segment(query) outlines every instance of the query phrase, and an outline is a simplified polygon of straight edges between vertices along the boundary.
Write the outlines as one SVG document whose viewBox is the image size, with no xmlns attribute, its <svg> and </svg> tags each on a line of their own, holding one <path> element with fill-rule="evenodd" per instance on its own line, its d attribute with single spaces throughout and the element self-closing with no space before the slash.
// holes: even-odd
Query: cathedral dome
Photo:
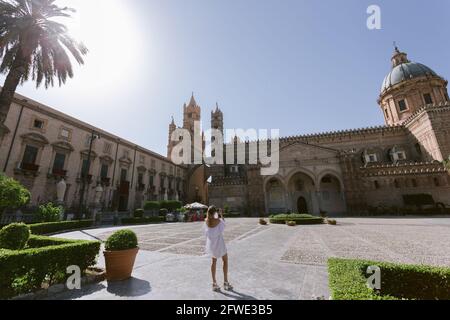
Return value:
<svg viewBox="0 0 450 320">
<path fill-rule="evenodd" d="M 390 88 L 395 85 L 408 80 L 420 77 L 428 76 L 429 77 L 438 77 L 438 75 L 430 68 L 420 63 L 412 62 L 408 62 L 401 63 L 394 67 L 390 73 L 384 79 L 381 91 L 382 93 Z"/>
</svg>

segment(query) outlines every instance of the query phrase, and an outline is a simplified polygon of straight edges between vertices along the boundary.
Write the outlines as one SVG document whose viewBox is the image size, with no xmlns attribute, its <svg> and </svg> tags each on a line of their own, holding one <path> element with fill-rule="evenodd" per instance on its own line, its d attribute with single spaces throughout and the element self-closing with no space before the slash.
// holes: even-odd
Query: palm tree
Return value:
<svg viewBox="0 0 450 320">
<path fill-rule="evenodd" d="M 0 58 L 2 62 L 0 66 L 0 73 L 7 74 L 5 82 L 0 94 L 0 123 L 3 123 L 7 115 L 18 85 L 26 81 L 30 78 L 35 81 L 38 88 L 43 81 L 46 88 L 53 86 L 56 78 L 60 86 L 65 83 L 67 77 L 73 78 L 73 73 L 70 55 L 80 64 L 84 64 L 83 55 L 87 54 L 88 50 L 83 44 L 77 42 L 70 37 L 66 26 L 51 19 L 64 17 L 68 19 L 75 10 L 66 7 L 62 8 L 54 4 L 55 0 L 0 0 Z"/>
</svg>

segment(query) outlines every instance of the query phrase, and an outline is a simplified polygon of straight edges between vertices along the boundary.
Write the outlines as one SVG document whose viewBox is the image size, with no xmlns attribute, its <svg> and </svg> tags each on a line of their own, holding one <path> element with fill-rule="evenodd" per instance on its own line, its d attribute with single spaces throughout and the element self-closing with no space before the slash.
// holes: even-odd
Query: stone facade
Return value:
<svg viewBox="0 0 450 320">
<path fill-rule="evenodd" d="M 213 166 L 207 169 L 212 178 L 208 187 L 209 203 L 219 206 L 229 205 L 233 210 L 243 211 L 253 215 L 284 212 L 343 214 L 360 214 L 372 208 L 406 208 L 405 198 L 421 195 L 431 196 L 437 205 L 450 207 L 450 176 L 441 162 L 450 156 L 450 104 L 447 89 L 447 81 L 423 65 L 410 62 L 405 54 L 396 49 L 392 58 L 392 71 L 386 78 L 378 101 L 385 117 L 386 125 L 378 127 L 283 138 L 280 139 L 280 170 L 276 176 L 261 176 L 258 165 Z M 250 147 L 246 144 L 247 154 Z"/>
<path fill-rule="evenodd" d="M 175 165 L 167 158 L 67 115 L 17 94 L 4 124 L 0 128 L 0 165 L 3 172 L 19 181 L 31 191 L 32 197 L 31 206 L 56 200 L 56 185 L 61 179 L 65 179 L 67 186 L 64 202 L 67 207 L 74 209 L 79 207 L 83 178 L 86 182 L 84 206 L 91 206 L 94 200 L 95 189 L 98 185 L 102 186 L 101 204 L 104 209 L 125 211 L 141 207 L 146 200 L 184 200 L 186 184 L 186 169 Z M 100 139 L 93 139 L 90 169 L 87 173 L 87 166 L 90 144 L 93 133 Z"/>
</svg>

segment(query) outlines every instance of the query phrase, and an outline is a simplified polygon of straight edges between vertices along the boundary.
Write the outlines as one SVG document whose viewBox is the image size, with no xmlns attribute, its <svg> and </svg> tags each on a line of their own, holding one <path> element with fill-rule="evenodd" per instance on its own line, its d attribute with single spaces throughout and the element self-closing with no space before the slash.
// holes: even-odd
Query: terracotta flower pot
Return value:
<svg viewBox="0 0 450 320">
<path fill-rule="evenodd" d="M 104 254 L 106 266 L 106 279 L 109 281 L 121 281 L 129 279 L 131 277 L 136 256 L 140 248 L 136 248 L 134 249 L 118 251 L 105 251 Z"/>
</svg>

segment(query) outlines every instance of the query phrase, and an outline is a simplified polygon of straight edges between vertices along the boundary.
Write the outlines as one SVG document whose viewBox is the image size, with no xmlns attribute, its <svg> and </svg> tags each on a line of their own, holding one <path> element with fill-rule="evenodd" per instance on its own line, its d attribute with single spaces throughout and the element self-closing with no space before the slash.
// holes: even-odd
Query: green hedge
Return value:
<svg viewBox="0 0 450 320">
<path fill-rule="evenodd" d="M 95 265 L 97 256 L 100 249 L 100 242 L 96 241 L 81 241 L 57 239 L 49 238 L 45 237 L 31 236 L 28 242 L 28 247 L 24 250 L 19 251 L 5 250 L 0 250 L 0 299 L 7 299 L 22 294 L 26 294 L 38 290 L 45 281 L 51 284 L 64 282 L 67 278 L 66 270 L 68 266 L 77 265 L 84 271 L 90 266 Z"/>
<path fill-rule="evenodd" d="M 450 268 L 432 267 L 428 266 L 410 265 L 358 260 L 350 260 L 333 258 L 328 261 L 329 279 L 329 285 L 333 300 L 397 300 L 401 299 L 422 300 L 450 300 Z M 381 291 L 377 292 L 368 288 L 366 271 L 369 266 L 378 266 L 381 270 Z"/>
<path fill-rule="evenodd" d="M 324 223 L 324 219 L 319 217 L 311 216 L 313 215 L 301 214 L 280 214 L 278 215 L 274 215 L 270 216 L 270 223 L 275 224 L 284 224 L 289 221 L 295 221 L 297 225 L 319 224 L 323 224 Z"/>
<path fill-rule="evenodd" d="M 165 222 L 165 218 L 160 216 L 161 217 L 157 217 L 137 218 L 123 218 L 121 221 L 123 226 L 124 225 L 130 225 L 149 224 L 153 224 Z"/>
<path fill-rule="evenodd" d="M 93 220 L 81 220 L 79 221 L 66 221 L 62 222 L 44 223 L 35 224 L 29 225 L 32 234 L 39 235 L 43 235 L 61 232 L 92 227 L 93 223 Z"/>
</svg>

